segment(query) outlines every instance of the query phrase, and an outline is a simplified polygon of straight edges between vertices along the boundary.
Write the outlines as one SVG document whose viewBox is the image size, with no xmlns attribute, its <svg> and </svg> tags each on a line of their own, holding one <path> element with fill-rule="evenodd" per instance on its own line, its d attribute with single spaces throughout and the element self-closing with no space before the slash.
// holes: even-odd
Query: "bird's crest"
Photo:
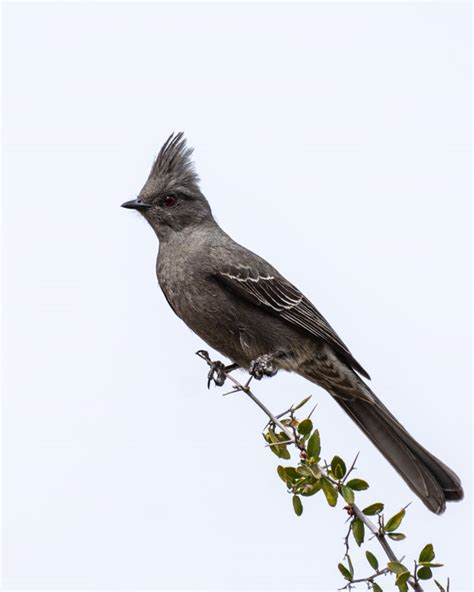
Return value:
<svg viewBox="0 0 474 592">
<path fill-rule="evenodd" d="M 200 194 L 199 184 L 199 178 L 195 170 L 193 162 L 191 158 L 193 152 L 193 148 L 188 147 L 183 132 L 178 132 L 170 135 L 161 149 L 154 163 L 151 171 L 149 180 L 153 180 L 163 187 L 182 191 L 189 194 Z"/>
</svg>

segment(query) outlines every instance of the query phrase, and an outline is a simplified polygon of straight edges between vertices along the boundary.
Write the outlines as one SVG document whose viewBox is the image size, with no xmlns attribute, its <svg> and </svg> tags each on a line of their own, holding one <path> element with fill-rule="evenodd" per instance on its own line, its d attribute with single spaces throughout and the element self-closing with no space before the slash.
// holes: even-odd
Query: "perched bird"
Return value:
<svg viewBox="0 0 474 592">
<path fill-rule="evenodd" d="M 199 187 L 199 180 L 191 159 L 192 149 L 188 148 L 182 133 L 171 135 L 161 149 L 146 182 L 137 199 L 123 203 L 123 207 L 138 210 L 153 228 L 159 240 L 159 248 L 156 271 L 160 286 L 171 308 L 204 341 L 232 361 L 230 368 L 245 368 L 257 379 L 275 374 L 280 369 L 294 372 L 327 390 L 369 438 L 427 507 L 438 515 L 445 510 L 446 501 L 462 500 L 463 492 L 460 480 L 454 472 L 418 443 L 403 427 L 362 379 L 370 377 L 326 320 L 302 293 L 265 260 L 232 240 L 219 226 L 213 216 L 208 202 Z M 217 364 L 213 369 L 216 382 L 222 384 L 224 374 Z"/>
</svg>

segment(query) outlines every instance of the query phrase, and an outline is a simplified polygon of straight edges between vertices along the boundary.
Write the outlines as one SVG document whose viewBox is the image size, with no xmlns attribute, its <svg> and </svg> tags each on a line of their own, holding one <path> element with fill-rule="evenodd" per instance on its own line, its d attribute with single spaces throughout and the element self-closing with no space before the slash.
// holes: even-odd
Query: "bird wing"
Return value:
<svg viewBox="0 0 474 592">
<path fill-rule="evenodd" d="M 237 264 L 238 265 L 224 265 L 217 273 L 217 277 L 220 281 L 234 292 L 257 305 L 262 306 L 269 312 L 302 329 L 311 335 L 326 343 L 337 353 L 355 370 L 363 376 L 370 379 L 369 375 L 354 358 L 347 347 L 325 319 L 308 299 L 293 285 L 273 270 L 261 272 L 255 267 Z"/>
</svg>

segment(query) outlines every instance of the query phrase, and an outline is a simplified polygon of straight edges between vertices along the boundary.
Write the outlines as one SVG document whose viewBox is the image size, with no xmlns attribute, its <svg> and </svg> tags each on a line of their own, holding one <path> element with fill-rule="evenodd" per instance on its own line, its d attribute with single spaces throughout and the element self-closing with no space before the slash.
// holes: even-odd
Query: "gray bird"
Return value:
<svg viewBox="0 0 474 592">
<path fill-rule="evenodd" d="M 248 370 L 256 379 L 274 375 L 281 369 L 294 372 L 327 390 L 369 438 L 427 507 L 438 515 L 445 510 L 446 501 L 456 501 L 464 498 L 460 480 L 454 472 L 418 443 L 403 427 L 360 377 L 370 378 L 326 320 L 303 294 L 264 259 L 238 244 L 221 229 L 213 217 L 209 204 L 199 187 L 199 180 L 191 159 L 192 149 L 188 148 L 182 133 L 171 135 L 161 149 L 138 199 L 124 203 L 123 207 L 138 210 L 153 228 L 159 240 L 159 248 L 156 271 L 160 286 L 171 308 L 205 342 L 231 360 L 230 369 L 239 367 Z M 216 383 L 223 384 L 223 374 L 217 363 L 213 370 Z"/>
</svg>

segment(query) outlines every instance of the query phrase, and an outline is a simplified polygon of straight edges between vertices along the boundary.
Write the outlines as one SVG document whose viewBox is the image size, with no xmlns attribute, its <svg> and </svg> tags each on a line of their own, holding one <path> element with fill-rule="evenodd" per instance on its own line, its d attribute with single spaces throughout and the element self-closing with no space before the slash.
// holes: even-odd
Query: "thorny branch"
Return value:
<svg viewBox="0 0 474 592">
<path fill-rule="evenodd" d="M 224 376 L 235 386 L 231 393 L 242 392 L 250 398 L 267 416 L 272 424 L 278 427 L 288 437 L 288 442 L 294 444 L 298 449 L 302 450 L 294 429 L 292 431 L 280 421 L 279 417 L 273 414 L 255 395 L 251 390 L 249 386 L 252 380 L 252 376 L 243 384 L 230 374 L 230 370 L 223 369 Z M 379 543 L 389 560 L 395 562 L 400 562 L 390 545 L 385 535 L 360 509 L 355 502 L 346 506 L 350 508 L 350 513 L 362 521 Z M 417 580 L 411 576 L 407 582 L 415 592 L 423 592 L 423 589 Z M 367 578 L 353 581 L 348 583 L 345 588 L 349 587 L 356 582 L 367 581 L 371 581 L 374 577 L 389 572 L 385 569 Z M 212 369 L 215 363 L 211 361 L 207 352 L 201 350 L 196 352 Z M 321 472 L 319 473 L 334 484 L 337 484 L 318 463 L 314 467 Z M 349 470 L 353 471 L 357 456 Z M 345 543 L 347 546 L 347 539 Z"/>
<path fill-rule="evenodd" d="M 363 578 L 355 579 L 350 582 L 347 583 L 341 590 L 347 589 L 351 587 L 353 585 L 357 583 L 368 582 L 372 582 L 374 579 L 383 575 L 387 575 L 391 571 L 387 568 L 385 568 L 375 573 L 370 576 Z"/>
</svg>

